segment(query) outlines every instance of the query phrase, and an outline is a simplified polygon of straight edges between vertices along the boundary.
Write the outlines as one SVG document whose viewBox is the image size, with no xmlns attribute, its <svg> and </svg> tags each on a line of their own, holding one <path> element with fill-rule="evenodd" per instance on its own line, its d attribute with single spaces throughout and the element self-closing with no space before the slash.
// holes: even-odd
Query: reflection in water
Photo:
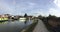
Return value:
<svg viewBox="0 0 60 32">
<path fill-rule="evenodd" d="M 0 32 L 18 32 L 22 29 L 31 24 L 32 24 L 32 19 L 31 21 L 27 21 L 26 25 L 24 22 L 20 21 L 16 20 L 18 21 L 7 21 L 0 24 Z"/>
</svg>

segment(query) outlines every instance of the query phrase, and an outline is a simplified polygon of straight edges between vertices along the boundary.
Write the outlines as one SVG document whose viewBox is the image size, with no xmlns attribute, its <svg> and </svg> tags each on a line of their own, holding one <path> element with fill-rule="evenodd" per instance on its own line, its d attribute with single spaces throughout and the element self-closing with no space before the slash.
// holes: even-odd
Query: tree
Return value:
<svg viewBox="0 0 60 32">
<path fill-rule="evenodd" d="M 27 18 L 28 20 L 26 12 L 24 16 L 25 18 L 26 16 L 26 21 L 24 22 L 26 25 L 27 21 Z"/>
<path fill-rule="evenodd" d="M 42 19 L 42 15 L 39 15 L 38 18 L 41 19 Z"/>
<path fill-rule="evenodd" d="M 24 17 L 27 17 L 27 14 L 25 13 Z"/>
</svg>

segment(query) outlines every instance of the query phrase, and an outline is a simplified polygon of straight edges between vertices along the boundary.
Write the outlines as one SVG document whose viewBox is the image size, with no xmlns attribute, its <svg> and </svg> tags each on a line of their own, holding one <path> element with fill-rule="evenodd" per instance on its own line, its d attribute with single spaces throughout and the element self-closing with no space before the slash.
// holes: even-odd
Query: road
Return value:
<svg viewBox="0 0 60 32">
<path fill-rule="evenodd" d="M 34 29 L 33 32 L 49 32 L 42 21 L 40 20 L 39 19 L 38 23 Z"/>
</svg>

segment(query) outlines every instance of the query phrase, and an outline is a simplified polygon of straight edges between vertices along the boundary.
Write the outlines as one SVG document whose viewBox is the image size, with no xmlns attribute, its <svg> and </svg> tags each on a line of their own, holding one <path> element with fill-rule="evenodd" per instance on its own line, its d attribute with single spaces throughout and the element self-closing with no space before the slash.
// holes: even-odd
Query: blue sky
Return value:
<svg viewBox="0 0 60 32">
<path fill-rule="evenodd" d="M 24 15 L 26 13 L 29 15 L 39 16 L 38 15 L 48 16 L 49 14 L 58 16 L 59 18 L 60 14 L 59 16 L 60 10 L 59 12 L 60 8 L 60 0 L 0 0 L 0 14 L 5 14 L 9 13 L 7 14 L 18 15 Z"/>
</svg>

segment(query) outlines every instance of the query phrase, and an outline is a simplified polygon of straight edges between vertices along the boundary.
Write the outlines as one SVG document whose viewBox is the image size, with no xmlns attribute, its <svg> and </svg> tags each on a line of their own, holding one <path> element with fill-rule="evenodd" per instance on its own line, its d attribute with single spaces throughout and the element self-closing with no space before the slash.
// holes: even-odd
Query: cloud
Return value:
<svg viewBox="0 0 60 32">
<path fill-rule="evenodd" d="M 49 14 L 54 15 L 58 17 L 60 17 L 60 0 L 54 0 L 54 2 L 52 3 L 54 3 L 56 7 L 54 8 L 50 8 L 49 10 Z"/>
<path fill-rule="evenodd" d="M 56 15 L 54 16 L 60 17 L 60 11 L 57 9 L 51 8 L 50 7 L 49 12 L 51 15 Z"/>
<path fill-rule="evenodd" d="M 4 13 L 13 14 L 15 10 L 13 10 L 15 9 L 10 7 L 12 6 L 9 6 L 6 2 L 2 1 L 0 3 L 0 13 L 1 11 L 3 15 Z"/>
<path fill-rule="evenodd" d="M 16 1 L 14 0 L 13 1 L 14 6 L 16 3 Z"/>
<path fill-rule="evenodd" d="M 28 1 L 24 0 L 1 0 L 0 3 L 0 10 L 4 12 L 3 13 L 16 14 L 21 14 L 28 13 L 28 14 L 37 16 L 41 14 L 41 15 L 45 15 L 45 17 L 48 13 L 48 11 L 47 10 L 52 7 L 54 6 L 51 4 L 52 0 L 26 0 Z"/>
<path fill-rule="evenodd" d="M 60 0 L 54 0 L 54 3 L 58 6 L 56 7 L 60 7 Z"/>
</svg>

